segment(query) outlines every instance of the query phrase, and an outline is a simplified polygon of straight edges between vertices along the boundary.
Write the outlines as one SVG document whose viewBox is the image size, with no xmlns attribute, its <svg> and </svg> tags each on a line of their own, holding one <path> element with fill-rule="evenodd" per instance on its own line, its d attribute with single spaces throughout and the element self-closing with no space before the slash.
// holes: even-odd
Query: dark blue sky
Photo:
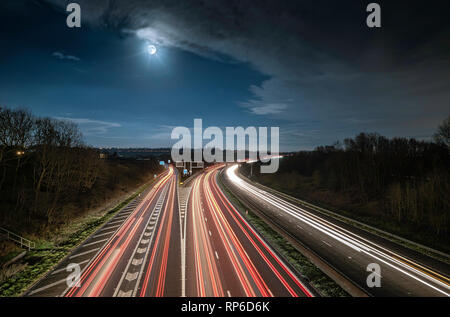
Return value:
<svg viewBox="0 0 450 317">
<path fill-rule="evenodd" d="M 221 1 L 179 5 L 172 1 L 99 1 L 92 4 L 81 0 L 83 23 L 81 29 L 70 29 L 65 26 L 65 1 L 18 1 L 3 1 L 0 5 L 0 105 L 10 107 L 25 107 L 37 115 L 70 119 L 79 124 L 87 143 L 95 146 L 148 147 L 171 146 L 170 133 L 173 126 L 193 126 L 193 118 L 202 118 L 205 126 L 280 126 L 282 150 L 307 149 L 354 135 L 359 132 L 379 132 L 388 136 L 430 137 L 439 123 L 449 114 L 449 77 L 448 46 L 442 43 L 449 29 L 438 9 L 426 13 L 427 28 L 402 26 L 415 12 L 403 13 L 393 19 L 396 8 L 389 8 L 382 30 L 369 30 L 364 25 L 365 5 L 342 7 L 342 20 L 329 13 L 334 9 L 324 10 L 301 1 L 296 6 L 289 2 L 262 2 L 259 8 L 252 7 L 251 2 Z M 146 54 L 147 43 L 154 43 L 158 49 L 157 57 Z"/>
</svg>

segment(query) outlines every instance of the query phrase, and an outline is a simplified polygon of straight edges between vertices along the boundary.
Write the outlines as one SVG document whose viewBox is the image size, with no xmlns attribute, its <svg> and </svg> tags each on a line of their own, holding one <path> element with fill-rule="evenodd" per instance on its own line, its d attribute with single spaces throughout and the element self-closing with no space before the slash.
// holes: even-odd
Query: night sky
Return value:
<svg viewBox="0 0 450 317">
<path fill-rule="evenodd" d="M 280 150 L 299 150 L 332 143 L 360 132 L 377 132 L 388 137 L 399 136 L 427 139 L 432 136 L 440 122 L 450 114 L 450 22 L 447 1 L 377 1 L 382 6 L 382 28 L 373 30 L 366 26 L 366 5 L 372 1 L 330 1 L 186 0 L 142 1 L 136 0 L 106 0 L 50 1 L 1 0 L 0 5 L 0 106 L 27 108 L 37 115 L 68 119 L 78 123 L 88 144 L 101 147 L 150 147 L 171 146 L 170 133 L 174 126 L 192 127 L 194 118 L 202 118 L 205 126 L 280 126 Z M 71 2 L 79 2 L 82 10 L 82 28 L 67 28 L 65 6 Z M 151 57 L 147 52 L 148 44 L 156 45 L 158 52 Z"/>
</svg>

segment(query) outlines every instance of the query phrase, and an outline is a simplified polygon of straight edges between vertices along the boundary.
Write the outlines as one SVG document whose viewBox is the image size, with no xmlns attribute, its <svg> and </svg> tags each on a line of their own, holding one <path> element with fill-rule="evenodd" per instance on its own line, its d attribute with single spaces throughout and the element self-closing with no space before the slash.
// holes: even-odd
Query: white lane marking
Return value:
<svg viewBox="0 0 450 317">
<path fill-rule="evenodd" d="M 297 225 L 297 227 L 303 230 L 303 227 L 299 225 Z"/>
<path fill-rule="evenodd" d="M 217 259 L 218 261 L 219 259 L 219 257 L 217 251 L 215 251 L 215 255 Z"/>
<path fill-rule="evenodd" d="M 121 291 L 121 290 L 119 291 L 117 296 L 120 297 L 131 297 L 132 293 L 132 290 L 131 290 L 127 292 Z"/>
<path fill-rule="evenodd" d="M 107 238 L 105 239 L 103 239 L 93 242 L 82 245 L 81 248 L 82 248 L 96 244 L 102 242 L 104 242 L 110 239 Z"/>
<path fill-rule="evenodd" d="M 65 267 L 60 269 L 59 269 L 52 272 L 51 275 L 53 275 L 64 271 L 67 272 L 67 268 Z M 89 262 L 89 259 L 78 263 L 75 264 L 77 264 L 81 266 L 81 265 L 86 263 Z"/>
<path fill-rule="evenodd" d="M 330 247 L 332 247 L 332 245 L 323 240 L 322 241 L 323 243 Z"/>
<path fill-rule="evenodd" d="M 143 259 L 133 259 L 132 262 L 133 265 L 137 266 L 142 264 L 143 263 Z"/>
<path fill-rule="evenodd" d="M 209 235 L 212 236 L 212 234 L 210 230 L 209 231 Z"/>
<path fill-rule="evenodd" d="M 28 294 L 31 295 L 32 295 L 40 292 L 49 288 L 53 287 L 62 283 L 66 282 L 67 278 L 65 278 L 63 279 L 58 281 L 47 285 L 33 291 Z"/>
<path fill-rule="evenodd" d="M 134 272 L 136 273 L 127 273 L 126 277 L 125 278 L 126 280 L 131 281 L 136 280 L 138 276 L 139 272 Z"/>
<path fill-rule="evenodd" d="M 168 192 L 170 192 L 171 184 L 172 181 L 167 181 L 167 183 L 163 186 L 165 186 L 160 193 L 160 195 L 158 199 L 157 204 L 160 204 L 152 211 L 157 213 L 159 215 L 158 216 L 155 221 L 158 223 L 161 215 L 161 211 L 168 195 Z M 136 296 L 141 279 L 144 271 L 145 265 L 141 265 L 141 267 L 139 271 L 137 281 L 134 288 L 133 292 L 133 296 Z M 146 247 L 146 251 L 143 257 L 144 261 L 144 263 L 147 261 L 150 249 L 150 247 Z M 150 238 L 150 244 L 151 244 L 155 235 L 153 233 Z M 167 198 L 167 204 L 169 203 L 169 199 Z M 142 240 L 142 235 L 140 239 Z"/>
<path fill-rule="evenodd" d="M 113 221 L 108 223 L 108 225 L 117 224 L 118 223 L 122 223 L 125 221 L 123 220 L 119 220 L 117 221 Z"/>
<path fill-rule="evenodd" d="M 79 253 L 69 257 L 69 259 L 71 259 L 85 255 L 99 250 L 101 248 L 96 248 L 85 252 Z"/>
<path fill-rule="evenodd" d="M 228 297 L 232 297 L 230 291 L 228 289 L 227 292 Z"/>
<path fill-rule="evenodd" d="M 111 229 L 116 228 L 120 226 L 121 226 L 121 224 L 117 224 L 112 226 L 108 225 L 98 231 L 102 231 Z"/>
<path fill-rule="evenodd" d="M 108 234 L 112 234 L 117 231 L 115 230 L 107 232 L 100 234 L 94 235 L 93 238 L 95 238 L 108 235 Z"/>
<path fill-rule="evenodd" d="M 136 246 L 133 251 L 133 256 L 129 259 L 126 267 L 114 292 L 113 297 L 119 296 L 125 294 L 130 294 L 129 296 L 135 295 L 141 279 L 142 271 L 144 267 L 142 264 L 145 260 L 149 249 L 149 247 L 139 248 L 141 242 L 144 236 L 151 236 L 149 241 L 152 241 L 153 237 L 150 232 L 148 232 L 149 223 L 150 223 L 152 216 L 155 212 L 159 212 L 161 206 L 159 203 L 160 200 L 164 201 L 167 190 L 166 186 L 162 191 L 154 208 L 151 213 L 149 218 L 145 226 L 147 227 L 142 233 L 139 238 L 139 242 Z M 131 265 L 137 266 L 141 264 L 141 268 L 139 272 L 137 272 L 137 280 L 136 284 L 135 289 L 130 291 L 124 292 L 120 290 L 124 280 L 129 273 L 128 271 Z M 141 259 L 132 258 L 138 253 L 143 253 L 146 252 L 146 255 Z M 146 207 L 149 208 L 150 204 Z M 147 208 L 143 211 L 146 212 Z M 157 197 L 155 195 L 154 199 Z"/>
<path fill-rule="evenodd" d="M 270 202 L 281 209 L 285 212 L 302 221 L 306 222 L 310 225 L 337 240 L 357 251 L 362 252 L 408 276 L 449 297 L 450 294 L 420 278 L 424 278 L 450 290 L 450 287 L 439 280 L 413 267 L 398 260 L 389 254 L 395 254 L 393 251 L 376 244 L 371 241 L 320 218 L 305 210 L 283 200 L 270 193 L 265 193 L 266 197 L 258 197 Z M 254 186 L 247 183 L 240 178 L 234 173 L 237 168 L 237 164 L 227 170 L 227 174 L 230 179 L 248 191 L 254 193 Z M 402 258 L 402 256 L 397 254 L 398 257 Z M 411 272 L 409 274 L 405 269 Z M 387 250 L 387 253 L 382 252 Z M 381 259 L 382 256 L 385 260 Z M 255 196 L 261 196 L 257 194 Z"/>
</svg>

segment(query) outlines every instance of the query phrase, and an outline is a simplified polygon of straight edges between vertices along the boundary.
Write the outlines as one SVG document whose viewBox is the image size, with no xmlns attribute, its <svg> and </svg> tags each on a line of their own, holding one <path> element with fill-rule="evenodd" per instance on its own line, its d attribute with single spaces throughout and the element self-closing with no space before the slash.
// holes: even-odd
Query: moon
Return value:
<svg viewBox="0 0 450 317">
<path fill-rule="evenodd" d="M 153 45 L 148 45 L 148 53 L 151 55 L 155 55 L 157 52 L 157 48 Z"/>
</svg>

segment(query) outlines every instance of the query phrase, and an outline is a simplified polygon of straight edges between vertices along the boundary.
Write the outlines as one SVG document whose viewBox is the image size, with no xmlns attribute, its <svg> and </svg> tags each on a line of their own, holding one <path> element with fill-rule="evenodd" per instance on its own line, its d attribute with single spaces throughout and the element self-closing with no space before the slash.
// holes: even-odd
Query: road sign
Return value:
<svg viewBox="0 0 450 317">
<path fill-rule="evenodd" d="M 184 169 L 184 162 L 176 162 L 176 167 L 179 168 L 183 167 Z"/>
</svg>

